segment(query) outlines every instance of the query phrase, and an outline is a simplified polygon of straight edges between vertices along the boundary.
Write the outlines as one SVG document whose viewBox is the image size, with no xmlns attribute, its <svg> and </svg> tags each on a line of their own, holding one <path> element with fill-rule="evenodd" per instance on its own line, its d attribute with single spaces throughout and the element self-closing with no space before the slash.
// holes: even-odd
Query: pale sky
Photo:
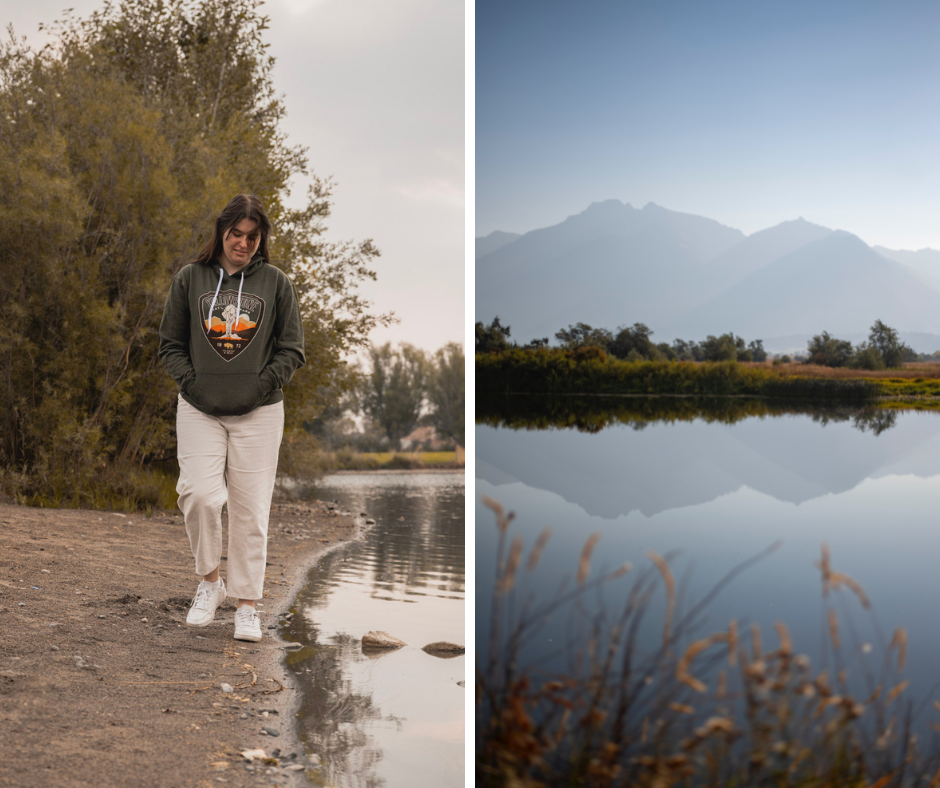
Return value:
<svg viewBox="0 0 940 788">
<path fill-rule="evenodd" d="M 940 4 L 918 0 L 796 0 L 761 2 L 750 0 L 595 0 L 586 4 L 557 0 L 476 0 L 476 236 L 498 230 L 524 232 L 559 222 L 597 201 L 616 198 L 640 208 L 651 201 L 669 209 L 706 216 L 749 234 L 797 217 L 856 234 L 868 243 L 899 249 L 940 248 L 940 49 L 935 43 L 940 24 Z"/>
<path fill-rule="evenodd" d="M 408 342 L 431 351 L 449 341 L 464 342 L 464 3 L 460 0 L 271 0 L 259 9 L 271 19 L 266 39 L 275 58 L 274 85 L 285 98 L 288 114 L 284 126 L 289 144 L 307 146 L 311 170 L 322 176 L 334 175 L 336 185 L 328 238 L 335 240 L 372 238 L 382 253 L 375 266 L 379 279 L 361 289 L 380 312 L 395 311 L 401 323 L 373 333 L 373 342 Z M 37 45 L 43 42 L 37 24 L 53 22 L 69 6 L 81 18 L 103 4 L 94 0 L 34 0 L 28 4 L 0 0 L 0 25 L 13 24 L 17 33 Z M 306 184 L 297 182 L 292 200 L 306 196 Z"/>
</svg>

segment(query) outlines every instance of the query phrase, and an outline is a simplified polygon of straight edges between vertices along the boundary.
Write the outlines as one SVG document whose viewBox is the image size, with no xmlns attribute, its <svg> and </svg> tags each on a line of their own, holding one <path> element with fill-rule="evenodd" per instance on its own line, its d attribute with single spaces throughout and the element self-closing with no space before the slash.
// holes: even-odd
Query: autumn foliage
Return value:
<svg viewBox="0 0 940 788">
<path fill-rule="evenodd" d="M 305 435 L 300 426 L 322 407 L 322 395 L 348 350 L 364 343 L 369 329 L 384 318 L 372 315 L 355 290 L 378 253 L 370 243 L 337 244 L 324 241 L 324 222 L 330 211 L 330 184 L 309 174 L 305 151 L 288 145 L 279 127 L 286 108 L 271 82 L 272 59 L 263 40 L 267 22 L 251 0 L 126 0 L 80 19 L 70 16 L 52 26 L 54 43 L 36 52 L 16 37 L 0 47 L 0 494 L 42 505 L 149 506 L 173 503 L 157 470 L 173 471 L 175 387 L 157 357 L 157 331 L 170 279 L 204 244 L 214 218 L 234 194 L 250 191 L 260 196 L 276 228 L 270 244 L 272 260 L 293 278 L 301 298 L 309 363 L 297 376 L 287 403 L 287 428 L 283 461 L 291 463 Z M 307 175 L 310 189 L 305 206 L 287 208 L 288 182 L 295 175 Z"/>
</svg>

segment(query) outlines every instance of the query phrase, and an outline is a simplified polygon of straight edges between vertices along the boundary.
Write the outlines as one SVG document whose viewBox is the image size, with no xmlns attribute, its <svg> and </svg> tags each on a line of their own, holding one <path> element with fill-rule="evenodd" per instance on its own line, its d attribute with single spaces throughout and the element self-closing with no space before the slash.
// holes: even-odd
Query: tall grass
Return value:
<svg viewBox="0 0 940 788">
<path fill-rule="evenodd" d="M 176 483 L 179 475 L 175 461 L 166 468 L 157 467 L 123 466 L 116 464 L 102 465 L 96 468 L 76 468 L 74 472 L 66 473 L 60 470 L 49 472 L 33 470 L 32 474 L 20 472 L 13 468 L 0 468 L 0 497 L 18 504 L 50 508 L 82 508 L 110 511 L 142 511 L 149 515 L 155 511 L 175 510 L 177 504 Z"/>
<path fill-rule="evenodd" d="M 513 393 L 565 393 L 720 396 L 741 395 L 810 399 L 829 399 L 861 402 L 879 397 L 940 397 L 940 364 L 912 363 L 901 369 L 876 371 L 837 369 L 815 365 L 720 362 L 714 363 L 647 361 L 630 362 L 619 359 L 581 356 L 559 349 L 516 349 L 498 353 L 476 354 L 476 382 L 478 394 Z"/>
<path fill-rule="evenodd" d="M 650 566 L 635 572 L 628 564 L 591 580 L 590 562 L 598 537 L 589 537 L 578 560 L 576 581 L 542 604 L 527 594 L 526 579 L 537 566 L 551 532 L 544 532 L 526 556 L 521 538 L 508 539 L 511 519 L 496 502 L 486 500 L 496 515 L 499 534 L 490 638 L 478 651 L 476 693 L 476 783 L 481 786 L 704 786 L 708 788 L 731 786 L 870 786 L 940 786 L 940 758 L 921 749 L 912 730 L 912 703 L 905 698 L 906 632 L 899 628 L 882 644 L 880 660 L 868 655 L 856 636 L 852 610 L 871 606 L 858 582 L 833 568 L 825 546 L 819 563 L 825 620 L 824 669 L 817 669 L 796 649 L 785 623 L 777 622 L 772 644 L 755 624 L 746 630 L 735 621 L 716 631 L 700 633 L 703 611 L 718 592 L 762 555 L 737 567 L 697 603 L 683 606 L 668 559 L 650 552 Z M 586 624 L 588 630 L 566 673 L 547 673 L 524 665 L 523 655 L 549 617 L 566 616 Z M 658 596 L 666 597 L 660 639 L 651 649 L 640 648 L 638 633 Z M 589 613 L 585 600 L 612 583 L 625 603 L 611 616 Z M 835 613 L 834 599 L 848 595 L 842 616 Z M 620 588 L 629 573 L 636 577 L 627 589 Z"/>
</svg>

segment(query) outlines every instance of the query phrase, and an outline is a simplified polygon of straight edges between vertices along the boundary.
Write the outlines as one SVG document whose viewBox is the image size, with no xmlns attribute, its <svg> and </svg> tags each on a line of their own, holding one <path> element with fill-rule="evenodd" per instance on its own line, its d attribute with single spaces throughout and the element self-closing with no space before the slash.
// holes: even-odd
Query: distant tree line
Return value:
<svg viewBox="0 0 940 788">
<path fill-rule="evenodd" d="M 555 337 L 562 349 L 574 352 L 596 347 L 603 354 L 597 357 L 611 356 L 627 361 L 718 361 L 763 362 L 768 358 L 761 339 L 748 343 L 741 337 L 728 333 L 717 336 L 710 335 L 702 342 L 678 339 L 671 343 L 654 343 L 651 338 L 654 332 L 643 323 L 618 327 L 615 332 L 578 322 L 556 332 Z M 497 352 L 514 347 L 529 349 L 540 349 L 549 347 L 549 338 L 536 339 L 522 346 L 510 341 L 510 327 L 502 325 L 497 316 L 489 326 L 477 321 L 475 328 L 475 353 Z"/>
<path fill-rule="evenodd" d="M 348 380 L 342 385 L 348 394 L 321 413 L 308 427 L 330 450 L 347 447 L 363 451 L 400 450 L 404 439 L 419 426 L 432 426 L 439 437 L 463 447 L 465 440 L 465 358 L 462 344 L 448 343 L 432 354 L 405 342 L 395 347 L 387 343 L 380 346 L 369 346 L 364 363 L 347 371 Z M 361 417 L 361 430 L 351 416 Z"/>
<path fill-rule="evenodd" d="M 727 332 L 719 336 L 709 335 L 702 341 L 676 339 L 671 343 L 654 343 L 651 338 L 654 332 L 643 323 L 617 327 L 616 332 L 579 322 L 557 331 L 555 337 L 561 349 L 575 353 L 584 360 L 588 355 L 601 359 L 611 356 L 626 361 L 764 362 L 769 358 L 760 338 L 747 343 L 742 337 Z M 825 331 L 808 341 L 806 364 L 872 370 L 899 368 L 905 361 L 940 360 L 940 351 L 930 356 L 919 356 L 899 339 L 898 331 L 877 319 L 870 329 L 868 341 L 853 347 L 850 341 L 837 339 Z M 536 339 L 522 346 L 510 341 L 511 330 L 496 317 L 488 326 L 478 321 L 475 327 L 475 353 L 499 352 L 513 348 L 538 350 L 549 347 L 549 338 Z M 792 361 L 787 354 L 774 359 L 775 363 Z M 597 353 L 587 354 L 589 348 L 597 349 Z"/>
</svg>

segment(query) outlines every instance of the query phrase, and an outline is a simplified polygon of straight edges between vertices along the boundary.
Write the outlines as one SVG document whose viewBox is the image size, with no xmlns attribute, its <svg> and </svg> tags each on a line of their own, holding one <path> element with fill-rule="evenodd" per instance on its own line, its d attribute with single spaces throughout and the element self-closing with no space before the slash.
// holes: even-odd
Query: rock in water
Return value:
<svg viewBox="0 0 940 788">
<path fill-rule="evenodd" d="M 400 648 L 408 644 L 400 640 L 383 631 L 370 631 L 362 636 L 361 644 L 363 649 L 377 649 L 390 650 Z"/>
<path fill-rule="evenodd" d="M 450 658 L 458 656 L 465 653 L 465 648 L 464 646 L 448 642 L 441 641 L 427 644 L 422 650 L 431 655 L 441 658 Z"/>
</svg>

